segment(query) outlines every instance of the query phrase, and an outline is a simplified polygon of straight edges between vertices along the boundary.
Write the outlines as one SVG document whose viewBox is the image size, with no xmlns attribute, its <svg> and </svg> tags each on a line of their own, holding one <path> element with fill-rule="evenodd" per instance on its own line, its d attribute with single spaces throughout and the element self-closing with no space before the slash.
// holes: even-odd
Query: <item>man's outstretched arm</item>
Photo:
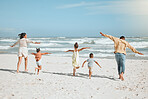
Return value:
<svg viewBox="0 0 148 99">
<path fill-rule="evenodd" d="M 110 39 L 114 41 L 118 39 L 120 39 L 115 37 L 114 37 L 110 35 L 102 34 L 104 33 L 100 32 L 101 35 Z"/>
<path fill-rule="evenodd" d="M 134 53 L 138 53 L 140 55 L 144 55 L 144 54 L 139 52 L 132 46 L 127 42 L 127 47 L 133 51 Z"/>
</svg>

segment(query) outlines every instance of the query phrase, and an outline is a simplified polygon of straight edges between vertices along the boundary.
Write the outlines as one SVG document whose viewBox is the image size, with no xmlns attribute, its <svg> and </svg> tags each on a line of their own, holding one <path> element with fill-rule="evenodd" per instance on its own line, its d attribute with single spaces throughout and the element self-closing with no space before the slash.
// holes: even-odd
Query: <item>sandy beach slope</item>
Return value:
<svg viewBox="0 0 148 99">
<path fill-rule="evenodd" d="M 148 99 L 148 60 L 135 60 L 127 59 L 126 62 L 125 73 L 124 78 L 125 76 L 125 81 L 118 80 L 117 67 L 115 59 L 99 59 L 95 58 L 102 67 L 101 69 L 96 65 L 94 65 L 93 70 L 92 79 L 88 79 L 88 70 L 87 65 L 86 63 L 84 68 L 80 68 L 76 73 L 76 77 L 72 77 L 72 72 L 71 57 L 63 57 L 47 56 L 43 56 L 42 63 L 43 64 L 42 69 L 39 75 L 35 75 L 34 72 L 36 65 L 34 57 L 35 56 L 29 55 L 28 66 L 29 71 L 28 72 L 24 72 L 24 59 L 20 67 L 20 73 L 18 74 L 16 73 L 17 55 L 7 54 L 1 54 L 0 57 L 0 99 Z M 80 58 L 81 65 L 86 58 Z"/>
</svg>

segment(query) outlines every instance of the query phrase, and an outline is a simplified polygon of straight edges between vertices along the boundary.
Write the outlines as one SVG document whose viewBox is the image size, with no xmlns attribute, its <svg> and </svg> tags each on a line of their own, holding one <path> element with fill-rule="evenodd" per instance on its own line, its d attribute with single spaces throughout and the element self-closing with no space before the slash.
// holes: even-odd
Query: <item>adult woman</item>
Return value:
<svg viewBox="0 0 148 99">
<path fill-rule="evenodd" d="M 28 54 L 27 43 L 41 44 L 39 43 L 41 42 L 34 42 L 28 39 L 27 38 L 27 34 L 26 33 L 22 33 L 17 36 L 20 36 L 20 39 L 10 47 L 13 47 L 17 44 L 19 44 L 19 48 L 18 57 L 17 72 L 18 74 L 19 72 L 19 67 L 21 63 L 22 59 L 23 56 L 25 60 L 25 71 L 27 71 L 27 66 Z"/>
</svg>

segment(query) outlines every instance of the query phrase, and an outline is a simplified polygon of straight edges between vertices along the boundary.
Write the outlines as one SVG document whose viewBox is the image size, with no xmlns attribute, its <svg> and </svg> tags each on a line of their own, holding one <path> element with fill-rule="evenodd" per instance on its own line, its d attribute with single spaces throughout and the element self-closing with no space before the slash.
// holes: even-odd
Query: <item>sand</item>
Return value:
<svg viewBox="0 0 148 99">
<path fill-rule="evenodd" d="M 88 79 L 88 71 L 87 64 L 85 64 L 85 67 L 77 70 L 76 75 L 75 77 L 72 76 L 72 72 L 71 57 L 56 57 L 53 55 L 47 56 L 43 56 L 42 63 L 42 70 L 41 70 L 39 75 L 36 75 L 34 70 L 35 70 L 36 65 L 34 57 L 35 56 L 29 55 L 28 64 L 28 72 L 24 72 L 24 59 L 20 67 L 20 73 L 16 74 L 17 55 L 7 54 L 0 54 L 0 62 L 1 60 L 0 67 L 0 99 L 148 99 L 148 60 L 134 60 L 128 59 L 126 60 L 125 75 L 124 74 L 125 80 L 123 81 L 119 80 L 118 77 L 117 71 L 117 67 L 115 59 L 99 59 L 95 58 L 102 67 L 101 70 L 95 63 L 93 69 L 92 79 Z M 81 65 L 86 58 L 80 58 Z"/>
</svg>

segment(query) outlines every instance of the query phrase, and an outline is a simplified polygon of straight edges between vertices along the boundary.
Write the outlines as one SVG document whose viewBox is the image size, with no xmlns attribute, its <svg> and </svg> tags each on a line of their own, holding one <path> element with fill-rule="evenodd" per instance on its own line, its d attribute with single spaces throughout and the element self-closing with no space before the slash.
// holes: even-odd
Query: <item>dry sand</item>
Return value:
<svg viewBox="0 0 148 99">
<path fill-rule="evenodd" d="M 71 57 L 63 57 L 47 56 L 43 56 L 42 63 L 42 70 L 41 70 L 39 75 L 33 74 L 36 72 L 34 72 L 36 65 L 34 57 L 35 56 L 29 55 L 28 66 L 29 71 L 28 72 L 24 72 L 24 59 L 20 67 L 20 73 L 18 74 L 16 73 L 17 55 L 3 54 L 1 54 L 0 57 L 0 93 L 0 99 L 148 99 L 148 60 L 135 60 L 127 59 L 126 62 L 125 73 L 124 78 L 125 76 L 125 81 L 122 81 L 118 79 L 117 68 L 116 61 L 113 59 L 96 59 L 98 62 L 102 67 L 101 70 L 95 63 L 93 69 L 92 79 L 88 79 L 88 70 L 87 65 L 86 63 L 84 68 L 82 68 L 78 69 L 76 73 L 76 77 L 72 77 L 72 72 Z M 81 64 L 87 58 L 80 58 Z"/>
</svg>

